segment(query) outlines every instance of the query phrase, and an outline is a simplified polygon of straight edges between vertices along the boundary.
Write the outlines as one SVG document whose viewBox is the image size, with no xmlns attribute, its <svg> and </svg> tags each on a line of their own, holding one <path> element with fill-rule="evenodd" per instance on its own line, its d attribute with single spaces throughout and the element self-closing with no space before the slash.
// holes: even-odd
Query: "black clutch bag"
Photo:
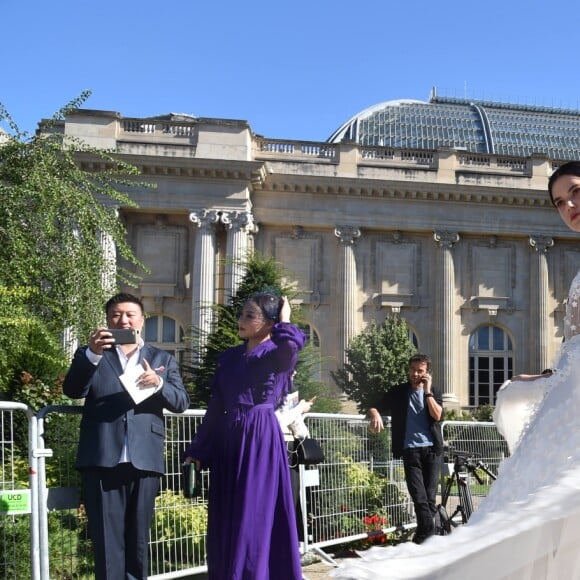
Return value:
<svg viewBox="0 0 580 580">
<path fill-rule="evenodd" d="M 188 463 L 183 463 L 181 467 L 182 481 L 182 491 L 185 498 L 195 498 L 201 494 L 201 476 L 200 472 L 196 467 L 195 461 Z"/>
<path fill-rule="evenodd" d="M 297 454 L 298 463 L 305 465 L 315 465 L 323 462 L 325 458 L 324 453 L 318 441 L 313 438 L 306 438 L 301 440 L 295 439 L 295 450 Z"/>
</svg>

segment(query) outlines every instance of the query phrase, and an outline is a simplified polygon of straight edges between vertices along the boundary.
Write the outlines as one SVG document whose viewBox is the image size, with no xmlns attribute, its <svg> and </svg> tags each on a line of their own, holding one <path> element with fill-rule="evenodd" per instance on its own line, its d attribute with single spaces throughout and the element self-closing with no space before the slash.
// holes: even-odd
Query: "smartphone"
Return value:
<svg viewBox="0 0 580 580">
<path fill-rule="evenodd" d="M 116 344 L 136 344 L 138 341 L 141 332 L 137 329 L 107 329 L 107 331 L 111 333 L 114 339 Z"/>
</svg>

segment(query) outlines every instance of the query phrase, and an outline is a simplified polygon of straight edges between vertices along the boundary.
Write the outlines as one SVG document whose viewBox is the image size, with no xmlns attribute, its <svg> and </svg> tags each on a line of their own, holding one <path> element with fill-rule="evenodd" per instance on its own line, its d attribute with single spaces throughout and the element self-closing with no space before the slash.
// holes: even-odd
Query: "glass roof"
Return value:
<svg viewBox="0 0 580 580">
<path fill-rule="evenodd" d="M 573 110 L 489 102 L 437 96 L 434 91 L 428 102 L 409 100 L 400 100 L 384 102 L 364 110 L 340 126 L 329 138 L 329 142 L 337 143 L 344 140 L 353 141 L 365 146 L 381 146 L 397 148 L 426 149 L 454 148 L 471 152 L 526 157 L 540 153 L 551 159 L 566 160 L 580 159 L 580 111 Z"/>
</svg>

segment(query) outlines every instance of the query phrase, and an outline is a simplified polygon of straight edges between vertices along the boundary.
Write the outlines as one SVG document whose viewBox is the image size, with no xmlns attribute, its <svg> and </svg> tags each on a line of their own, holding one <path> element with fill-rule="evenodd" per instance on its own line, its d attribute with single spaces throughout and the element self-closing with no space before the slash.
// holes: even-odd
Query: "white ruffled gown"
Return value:
<svg viewBox="0 0 580 580">
<path fill-rule="evenodd" d="M 361 557 L 347 561 L 331 573 L 332 577 L 356 580 L 370 579 L 489 580 L 580 580 L 580 272 L 572 283 L 566 308 L 565 327 L 565 341 L 555 361 L 555 373 L 550 377 L 532 381 L 507 383 L 499 392 L 494 418 L 500 431 L 506 438 L 513 454 L 500 465 L 498 479 L 492 486 L 489 494 L 467 524 L 455 529 L 450 536 L 433 536 L 420 546 L 410 542 L 394 547 L 376 547 L 360 553 Z"/>
</svg>

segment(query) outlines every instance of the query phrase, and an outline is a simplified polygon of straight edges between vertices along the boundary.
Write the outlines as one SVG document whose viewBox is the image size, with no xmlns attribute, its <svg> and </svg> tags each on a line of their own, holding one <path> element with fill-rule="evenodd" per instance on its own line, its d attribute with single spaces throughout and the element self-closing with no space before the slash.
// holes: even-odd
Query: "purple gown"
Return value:
<svg viewBox="0 0 580 580">
<path fill-rule="evenodd" d="M 246 343 L 226 350 L 219 358 L 210 401 L 203 421 L 185 455 L 199 459 L 210 471 L 207 547 L 209 579 L 216 580 L 300 580 L 302 576 L 298 541 L 286 448 L 280 426 L 275 415 L 275 408 L 289 389 L 299 350 L 305 345 L 305 335 L 291 323 L 279 323 L 273 326 L 272 337 L 246 354 Z"/>
</svg>

